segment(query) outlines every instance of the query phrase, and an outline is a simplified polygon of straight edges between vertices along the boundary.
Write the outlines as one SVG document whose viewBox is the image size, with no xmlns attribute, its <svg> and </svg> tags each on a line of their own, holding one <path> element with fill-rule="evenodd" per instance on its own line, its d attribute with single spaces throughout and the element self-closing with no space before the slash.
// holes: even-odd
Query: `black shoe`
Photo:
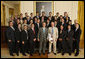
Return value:
<svg viewBox="0 0 85 59">
<path fill-rule="evenodd" d="M 24 53 L 21 55 L 26 56 L 26 54 Z"/>
<path fill-rule="evenodd" d="M 17 56 L 19 56 L 19 53 L 16 53 Z"/>
<path fill-rule="evenodd" d="M 56 55 L 56 53 L 53 54 Z"/>
<path fill-rule="evenodd" d="M 29 52 L 25 52 L 28 53 L 29 55 Z"/>
<path fill-rule="evenodd" d="M 75 56 L 78 56 L 79 54 L 80 53 L 76 53 Z"/>
<path fill-rule="evenodd" d="M 42 54 L 45 55 L 45 53 Z"/>
<path fill-rule="evenodd" d="M 47 53 L 50 54 L 50 52 Z"/>
<path fill-rule="evenodd" d="M 57 53 L 61 53 L 59 50 Z"/>
<path fill-rule="evenodd" d="M 10 54 L 10 56 L 15 56 L 12 54 Z"/>
<path fill-rule="evenodd" d="M 33 56 L 33 54 L 30 54 L 30 56 Z"/>
<path fill-rule="evenodd" d="M 39 57 L 41 54 L 42 53 L 39 53 Z"/>
<path fill-rule="evenodd" d="M 64 55 L 64 53 L 61 54 Z"/>
<path fill-rule="evenodd" d="M 71 53 L 68 54 L 71 56 Z"/>
</svg>

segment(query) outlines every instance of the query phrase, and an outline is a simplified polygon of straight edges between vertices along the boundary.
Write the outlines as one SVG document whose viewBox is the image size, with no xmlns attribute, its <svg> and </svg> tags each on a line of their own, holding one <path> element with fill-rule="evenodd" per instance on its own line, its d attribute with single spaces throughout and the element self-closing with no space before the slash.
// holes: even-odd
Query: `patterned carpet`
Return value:
<svg viewBox="0 0 85 59">
<path fill-rule="evenodd" d="M 1 48 L 1 58 L 84 58 L 84 49 L 80 49 L 80 54 L 76 57 L 75 57 L 73 52 L 71 56 L 68 56 L 70 55 L 66 53 L 66 55 L 65 53 L 63 57 L 61 54 L 62 53 L 60 53 L 56 55 L 52 54 L 54 53 L 48 54 L 47 55 L 47 51 L 45 55 L 41 54 L 41 56 L 38 55 L 38 53 L 33 54 L 33 56 L 28 55 L 30 54 L 25 54 L 28 56 L 23 56 L 20 52 L 18 57 L 15 53 L 14 55 L 16 56 L 10 56 L 9 54 L 9 50 L 6 48 Z"/>
</svg>

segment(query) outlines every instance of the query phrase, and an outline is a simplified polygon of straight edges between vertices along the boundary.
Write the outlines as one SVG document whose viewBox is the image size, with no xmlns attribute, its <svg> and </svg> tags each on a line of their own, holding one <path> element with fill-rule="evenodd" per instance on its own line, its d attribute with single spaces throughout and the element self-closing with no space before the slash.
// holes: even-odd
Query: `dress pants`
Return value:
<svg viewBox="0 0 85 59">
<path fill-rule="evenodd" d="M 8 42 L 9 52 L 11 54 L 13 54 L 15 51 L 15 42 Z"/>
<path fill-rule="evenodd" d="M 43 37 L 42 41 L 40 40 L 39 52 L 40 54 L 43 49 L 43 53 L 45 53 L 46 47 L 46 41 Z"/>
<path fill-rule="evenodd" d="M 49 43 L 49 52 L 51 52 L 52 44 L 53 44 L 53 52 L 56 53 L 56 43 L 55 39 L 53 39 L 53 43 L 50 42 Z"/>
<path fill-rule="evenodd" d="M 67 41 L 66 39 L 66 43 L 67 47 L 66 45 L 66 50 L 68 53 L 72 53 L 72 42 L 73 44 L 72 40 L 68 39 Z"/>
</svg>

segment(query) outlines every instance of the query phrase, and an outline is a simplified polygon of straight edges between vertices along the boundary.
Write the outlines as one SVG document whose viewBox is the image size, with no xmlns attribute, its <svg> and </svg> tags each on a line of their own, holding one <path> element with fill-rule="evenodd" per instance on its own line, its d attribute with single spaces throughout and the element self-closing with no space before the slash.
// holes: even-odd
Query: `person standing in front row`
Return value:
<svg viewBox="0 0 85 59">
<path fill-rule="evenodd" d="M 33 22 L 31 25 L 31 27 L 28 31 L 29 35 L 29 39 L 30 51 L 30 55 L 33 56 L 35 45 L 36 38 L 36 34 Z"/>
<path fill-rule="evenodd" d="M 19 22 L 18 27 L 15 32 L 16 44 L 16 51 L 18 57 L 19 55 L 19 50 L 21 53 L 21 24 Z"/>
<path fill-rule="evenodd" d="M 8 41 L 7 39 L 9 50 L 9 52 L 11 56 L 15 56 L 13 55 L 15 48 L 15 30 L 13 26 L 13 22 L 11 21 L 9 21 L 9 28 L 8 26 L 6 34 Z"/>
<path fill-rule="evenodd" d="M 76 23 L 75 26 L 76 27 L 74 33 L 75 46 L 76 51 L 75 56 L 78 56 L 79 54 L 79 45 L 80 39 L 81 31 L 80 27 L 78 23 Z"/>
<path fill-rule="evenodd" d="M 47 28 L 46 27 L 46 23 L 44 21 L 42 24 L 43 27 L 39 28 L 38 39 L 39 43 L 40 41 L 39 51 L 39 55 L 41 55 L 41 52 L 43 48 L 43 55 L 45 55 L 46 45 L 47 38 L 48 32 Z"/>
<path fill-rule="evenodd" d="M 25 25 L 24 24 L 24 28 L 21 33 L 22 45 L 22 55 L 26 56 L 25 52 L 26 53 L 27 52 L 28 54 L 28 50 L 29 46 L 28 47 L 29 44 L 28 37 L 29 39 L 28 34 L 27 27 L 29 26 Z"/>
<path fill-rule="evenodd" d="M 51 33 L 51 38 L 53 39 L 53 51 L 56 56 L 56 42 L 58 38 L 58 30 L 55 26 L 54 28 L 54 22 L 51 22 L 51 27 L 49 27 L 48 32 L 50 35 Z M 50 41 L 49 44 L 49 50 L 48 55 L 51 51 L 51 48 L 52 44 Z"/>
</svg>

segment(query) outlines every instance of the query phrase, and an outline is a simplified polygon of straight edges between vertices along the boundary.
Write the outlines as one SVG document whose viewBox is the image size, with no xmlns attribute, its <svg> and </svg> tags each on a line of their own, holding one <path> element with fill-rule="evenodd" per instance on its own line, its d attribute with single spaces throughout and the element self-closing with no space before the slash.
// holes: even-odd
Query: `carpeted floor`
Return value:
<svg viewBox="0 0 85 59">
<path fill-rule="evenodd" d="M 52 54 L 54 53 L 48 54 L 47 55 L 47 51 L 45 55 L 41 54 L 41 56 L 38 55 L 38 53 L 37 51 L 34 55 L 33 53 L 33 56 L 28 55 L 30 54 L 25 54 L 28 56 L 23 56 L 20 52 L 18 57 L 15 53 L 14 55 L 16 56 L 11 56 L 10 57 L 8 48 L 1 48 L 1 58 L 84 58 L 84 49 L 80 49 L 80 54 L 76 57 L 75 57 L 73 52 L 71 56 L 68 56 L 70 55 L 66 53 L 63 57 L 61 54 L 62 53 L 60 53 L 56 55 Z"/>
</svg>

